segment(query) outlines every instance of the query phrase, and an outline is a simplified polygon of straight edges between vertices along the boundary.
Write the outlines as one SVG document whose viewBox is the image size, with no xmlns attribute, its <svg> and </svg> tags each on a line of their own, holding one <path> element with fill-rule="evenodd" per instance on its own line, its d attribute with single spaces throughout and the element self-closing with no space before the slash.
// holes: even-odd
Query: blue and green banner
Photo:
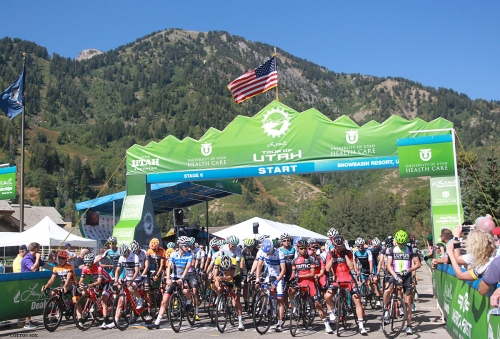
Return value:
<svg viewBox="0 0 500 339">
<path fill-rule="evenodd" d="M 430 178 L 431 208 L 434 240 L 438 237 L 442 229 L 445 228 L 452 230 L 456 226 L 462 223 L 464 219 L 460 193 L 460 187 L 457 188 L 457 180 L 453 175 L 448 177 L 444 177 Z M 457 195 L 457 190 L 459 194 Z"/>
</svg>

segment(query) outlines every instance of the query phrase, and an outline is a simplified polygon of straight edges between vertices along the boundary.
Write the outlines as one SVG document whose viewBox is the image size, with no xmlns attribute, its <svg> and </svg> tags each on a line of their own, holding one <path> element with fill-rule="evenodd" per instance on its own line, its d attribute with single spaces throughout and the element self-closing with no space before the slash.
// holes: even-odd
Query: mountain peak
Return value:
<svg viewBox="0 0 500 339">
<path fill-rule="evenodd" d="M 79 61 L 92 58 L 93 56 L 98 55 L 103 53 L 102 51 L 95 49 L 86 49 L 79 53 L 79 54 L 76 59 L 78 61 Z"/>
</svg>

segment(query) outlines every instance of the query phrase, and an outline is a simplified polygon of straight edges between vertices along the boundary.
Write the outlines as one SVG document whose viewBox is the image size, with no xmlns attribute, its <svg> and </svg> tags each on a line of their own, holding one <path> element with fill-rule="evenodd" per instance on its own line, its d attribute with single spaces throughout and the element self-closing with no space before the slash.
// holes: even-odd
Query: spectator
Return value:
<svg viewBox="0 0 500 339">
<path fill-rule="evenodd" d="M 482 231 L 478 229 L 470 233 L 467 240 L 467 253 L 461 257 L 466 263 L 470 265 L 470 270 L 463 273 L 456 259 L 456 249 L 460 249 L 462 243 L 455 237 L 453 241 L 447 245 L 447 252 L 454 271 L 458 279 L 463 280 L 476 280 L 481 278 L 486 271 L 490 263 L 490 259 L 496 250 L 495 240 L 491 234 Z M 458 225 L 455 229 L 455 234 L 461 233 L 462 226 Z"/>
<path fill-rule="evenodd" d="M 88 249 L 84 248 L 80 250 L 80 256 L 75 259 L 74 261 L 74 265 L 73 265 L 75 269 L 79 269 L 78 268 L 82 269 L 85 267 L 84 260 L 85 255 L 89 253 L 90 252 Z"/>
<path fill-rule="evenodd" d="M 41 256 L 39 252 L 40 244 L 35 242 L 31 242 L 28 247 L 29 252 L 25 254 L 22 260 L 21 265 L 21 273 L 28 272 L 36 272 L 39 268 L 44 266 L 45 262 L 41 258 Z M 26 329 L 36 329 L 37 326 L 31 322 L 31 318 L 29 315 L 26 319 L 24 327 Z"/>
<path fill-rule="evenodd" d="M 64 246 L 66 250 L 68 253 L 68 263 L 74 265 L 74 262 L 76 259 L 77 258 L 75 252 L 71 250 L 71 245 L 68 241 Z"/>
<path fill-rule="evenodd" d="M 440 238 L 441 236 L 441 242 L 445 243 L 447 245 L 453 242 L 453 234 L 450 229 L 443 228 L 441 231 Z M 448 256 L 446 252 L 444 252 L 442 256 L 440 258 L 436 258 L 432 260 L 432 264 L 433 268 L 436 268 L 437 264 L 445 264 L 449 263 L 448 259 L 449 260 Z"/>
<path fill-rule="evenodd" d="M 101 267 L 105 268 L 105 269 L 108 273 L 112 270 L 114 266 L 112 261 L 109 257 L 104 255 L 107 249 L 106 247 L 101 247 L 99 250 L 99 255 L 95 257 L 94 263 L 99 263 Z"/>
<path fill-rule="evenodd" d="M 21 263 L 24 256 L 26 255 L 27 251 L 27 246 L 25 245 L 21 245 L 19 249 L 19 252 L 16 258 L 14 259 L 13 264 L 13 273 L 20 273 L 21 271 Z"/>
<path fill-rule="evenodd" d="M 58 265 L 57 256 L 57 251 L 53 250 L 49 253 L 48 257 L 47 262 L 46 261 L 47 266 L 54 267 Z M 45 270 L 49 270 L 51 269 L 45 268 Z"/>
<path fill-rule="evenodd" d="M 500 257 L 496 257 L 490 264 L 489 268 L 484 275 L 482 280 L 479 285 L 478 290 L 481 295 L 485 295 L 489 293 L 496 288 L 497 284 L 500 283 Z M 500 292 L 500 288 L 497 288 L 490 297 L 490 305 L 494 307 L 499 307 Z"/>
</svg>

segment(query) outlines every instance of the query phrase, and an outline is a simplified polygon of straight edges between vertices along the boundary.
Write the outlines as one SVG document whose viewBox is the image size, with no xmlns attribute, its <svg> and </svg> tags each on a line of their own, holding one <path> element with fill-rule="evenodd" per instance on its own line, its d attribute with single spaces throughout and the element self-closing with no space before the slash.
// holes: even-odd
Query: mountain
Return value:
<svg viewBox="0 0 500 339">
<path fill-rule="evenodd" d="M 103 53 L 102 51 L 95 49 L 86 49 L 79 53 L 79 54 L 76 59 L 77 61 L 81 61 L 83 60 L 92 58 L 92 57 Z"/>
<path fill-rule="evenodd" d="M 112 177 L 101 194 L 124 189 L 124 166 L 122 162 L 126 149 L 136 143 L 144 145 L 153 140 L 158 141 L 168 136 L 200 138 L 210 126 L 221 130 L 238 115 L 252 116 L 274 99 L 274 91 L 253 98 L 239 105 L 235 105 L 226 86 L 230 81 L 267 60 L 273 52 L 273 46 L 247 40 L 224 31 L 198 32 L 169 29 L 150 34 L 126 45 L 104 53 L 95 53 L 91 50 L 79 56 L 78 60 L 47 54 L 47 49 L 32 42 L 7 37 L 0 40 L 0 86 L 7 88 L 19 75 L 22 64 L 22 52 L 27 51 L 27 146 L 26 171 L 27 199 L 30 203 L 56 206 L 64 215 L 74 217 L 74 203 L 97 195 L 108 179 Z M 457 128 L 460 144 L 483 157 L 490 146 L 499 147 L 500 107 L 498 102 L 474 100 L 451 89 L 428 87 L 408 79 L 339 73 L 292 55 L 278 48 L 279 100 L 299 112 L 314 107 L 333 120 L 345 114 L 361 125 L 371 120 L 382 122 L 394 113 L 409 119 L 418 117 L 427 121 L 440 117 L 451 120 Z M 390 170 L 374 173 L 330 174 L 267 179 L 262 182 L 245 180 L 245 195 L 215 204 L 213 208 L 223 214 L 217 224 L 257 213 L 287 220 L 293 219 L 292 214 L 306 207 L 297 205 L 293 213 L 290 206 L 306 201 L 318 202 L 316 196 L 335 196 L 342 189 L 355 189 L 361 192 L 382 188 L 392 194 L 409 195 L 426 183 L 421 179 L 398 181 Z M 0 122 L 0 149 L 3 162 L 19 163 L 19 118 L 13 121 L 3 118 Z"/>
</svg>

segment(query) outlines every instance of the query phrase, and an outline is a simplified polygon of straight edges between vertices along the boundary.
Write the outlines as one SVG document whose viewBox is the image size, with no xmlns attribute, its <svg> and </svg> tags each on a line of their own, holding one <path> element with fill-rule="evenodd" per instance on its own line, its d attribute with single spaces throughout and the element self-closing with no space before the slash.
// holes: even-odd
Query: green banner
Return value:
<svg viewBox="0 0 500 339">
<path fill-rule="evenodd" d="M 407 137 L 410 131 L 451 128 L 452 124 L 447 120 L 440 118 L 428 123 L 420 119 L 409 121 L 398 116 L 392 116 L 382 124 L 371 122 L 361 127 L 344 115 L 333 122 L 314 108 L 300 113 L 276 101 L 274 101 L 252 117 L 237 116 L 222 132 L 211 127 L 199 141 L 189 138 L 180 140 L 171 135 L 159 142 L 152 142 L 146 146 L 135 145 L 127 150 L 127 175 L 183 171 L 194 171 L 202 169 L 219 169 L 252 166 L 265 166 L 281 164 L 293 164 L 311 161 L 320 161 L 336 159 L 364 159 L 397 155 L 397 139 Z M 279 168 L 280 172 L 293 173 L 296 167 L 290 166 L 286 168 Z M 196 179 L 196 174 L 184 178 Z"/>
<path fill-rule="evenodd" d="M 446 177 L 430 178 L 431 208 L 433 228 L 433 233 L 434 239 L 438 238 L 442 228 L 452 229 L 463 222 L 463 210 L 461 206 L 460 187 L 458 198 L 457 195 L 457 182 L 454 176 L 452 177 Z"/>
<path fill-rule="evenodd" d="M 0 168 L 0 200 L 15 199 L 16 197 L 16 166 L 10 166 L 12 167 Z"/>
<path fill-rule="evenodd" d="M 430 176 L 434 177 L 454 175 L 455 169 L 455 162 L 451 135 L 439 135 L 432 137 L 425 137 L 401 139 L 398 142 L 399 169 L 401 178 L 408 177 Z"/>
</svg>

